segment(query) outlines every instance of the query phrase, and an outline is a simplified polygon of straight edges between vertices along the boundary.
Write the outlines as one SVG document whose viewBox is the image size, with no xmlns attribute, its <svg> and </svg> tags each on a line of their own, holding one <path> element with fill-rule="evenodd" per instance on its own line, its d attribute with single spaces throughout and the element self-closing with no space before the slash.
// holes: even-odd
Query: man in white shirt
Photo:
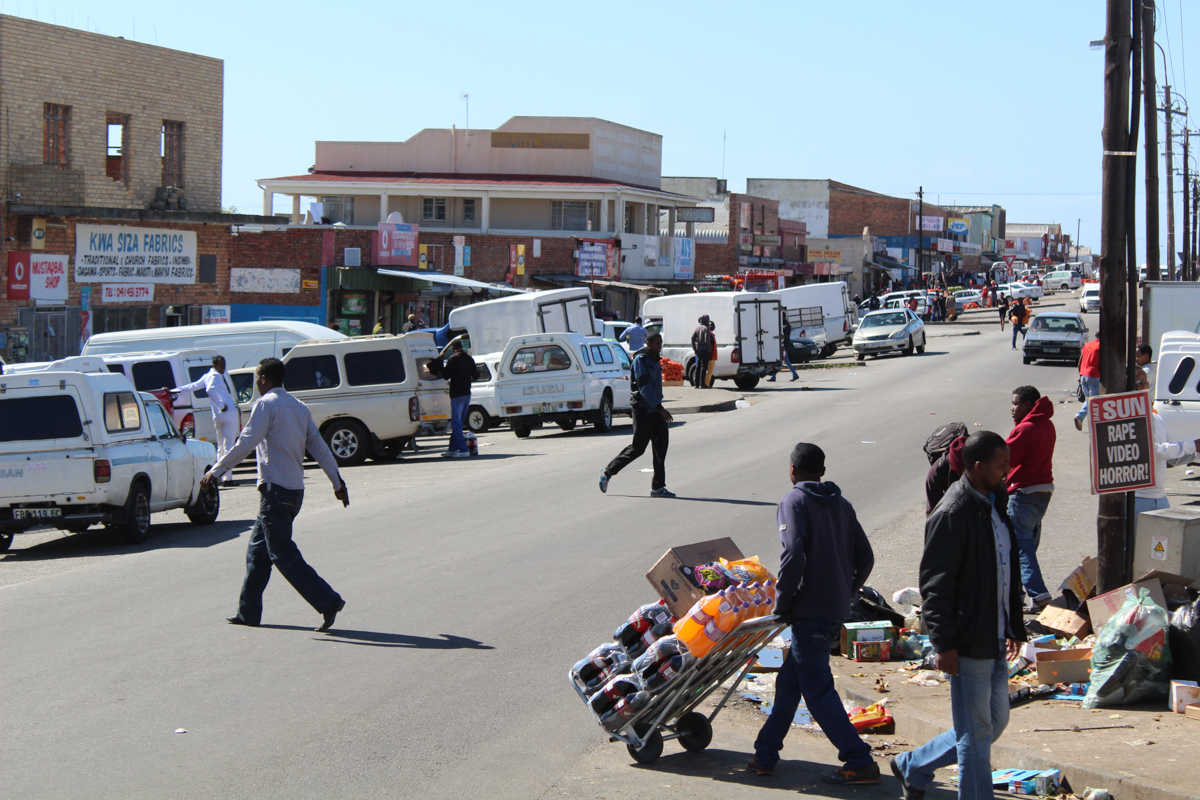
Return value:
<svg viewBox="0 0 1200 800">
<path fill-rule="evenodd" d="M 1155 483 L 1153 487 L 1136 491 L 1135 496 L 1136 514 L 1170 507 L 1165 488 L 1166 471 L 1170 462 L 1188 456 L 1195 455 L 1200 445 L 1200 440 L 1188 441 L 1171 441 L 1165 423 L 1155 409 L 1151 415 L 1155 465 Z M 1140 366 L 1135 369 L 1135 389 L 1140 390 L 1149 390 L 1146 372 Z"/>
<path fill-rule="evenodd" d="M 274 566 L 284 577 L 325 619 L 318 631 L 327 630 L 346 603 L 306 562 L 292 539 L 292 524 L 302 505 L 304 490 L 303 462 L 306 449 L 326 474 L 334 488 L 334 495 L 347 507 L 349 503 L 347 487 L 341 478 L 333 455 L 322 438 L 307 407 L 284 390 L 285 366 L 278 358 L 268 358 L 261 361 L 254 374 L 260 399 L 254 406 L 249 420 L 230 451 L 216 462 L 200 483 L 205 491 L 221 476 L 255 450 L 257 461 L 260 510 L 248 544 L 246 576 L 242 587 L 237 615 L 225 618 L 232 625 L 259 626 L 262 613 L 262 597 Z"/>
<path fill-rule="evenodd" d="M 226 372 L 226 361 L 221 355 L 213 356 L 211 370 L 192 383 L 171 389 L 173 395 L 199 389 L 205 391 L 210 402 L 217 442 L 217 455 L 220 459 L 227 454 L 239 431 L 239 412 L 231 381 Z M 227 483 L 232 476 L 228 474 L 222 479 L 222 483 Z"/>
</svg>

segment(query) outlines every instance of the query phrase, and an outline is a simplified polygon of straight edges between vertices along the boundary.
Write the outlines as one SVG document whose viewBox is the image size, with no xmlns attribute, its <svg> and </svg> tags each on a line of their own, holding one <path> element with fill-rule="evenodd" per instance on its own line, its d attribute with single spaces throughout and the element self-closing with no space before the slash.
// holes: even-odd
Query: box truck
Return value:
<svg viewBox="0 0 1200 800">
<path fill-rule="evenodd" d="M 810 284 L 776 290 L 768 293 L 778 297 L 785 309 L 795 309 L 818 306 L 823 309 L 826 341 L 821 357 L 827 357 L 833 354 L 839 345 L 850 346 L 857 321 L 857 308 L 850 298 L 848 287 L 844 280 L 834 282 Z"/>
<path fill-rule="evenodd" d="M 448 319 L 449 339 L 464 332 L 469 336 L 471 353 L 476 357 L 503 351 L 513 337 L 530 334 L 567 332 L 595 336 L 600 334 L 601 328 L 594 317 L 590 290 L 584 287 L 524 293 L 468 305 L 451 310 Z"/>
</svg>

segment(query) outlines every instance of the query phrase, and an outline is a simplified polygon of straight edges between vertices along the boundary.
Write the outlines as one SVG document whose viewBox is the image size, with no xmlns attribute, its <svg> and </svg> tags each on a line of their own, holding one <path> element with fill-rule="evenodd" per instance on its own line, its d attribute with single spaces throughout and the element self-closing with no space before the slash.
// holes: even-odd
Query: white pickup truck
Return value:
<svg viewBox="0 0 1200 800">
<path fill-rule="evenodd" d="M 138 393 L 126 377 L 120 374 L 59 371 L 37 371 L 0 376 L 0 550 L 8 550 L 15 534 L 43 524 L 77 534 L 95 523 L 114 527 L 126 542 L 141 543 L 149 536 L 151 513 L 181 507 L 196 526 L 215 523 L 221 506 L 217 487 L 201 493 L 200 480 L 216 461 L 215 447 L 210 443 L 183 438 L 160 403 L 149 393 Z"/>
</svg>

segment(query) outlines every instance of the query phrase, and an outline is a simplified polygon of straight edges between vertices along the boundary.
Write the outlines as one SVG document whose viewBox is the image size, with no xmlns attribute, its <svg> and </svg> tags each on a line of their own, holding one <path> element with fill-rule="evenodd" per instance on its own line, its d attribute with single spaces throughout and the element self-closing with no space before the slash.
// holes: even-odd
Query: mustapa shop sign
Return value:
<svg viewBox="0 0 1200 800">
<path fill-rule="evenodd" d="M 1093 396 L 1088 403 L 1088 416 L 1091 429 L 1092 491 L 1096 494 L 1133 491 L 1151 487 L 1155 484 L 1151 406 L 1147 391 Z"/>
<path fill-rule="evenodd" d="M 195 231 L 133 227 L 78 224 L 76 228 L 76 248 L 73 279 L 78 282 L 192 284 L 196 283 L 197 237 Z"/>
</svg>

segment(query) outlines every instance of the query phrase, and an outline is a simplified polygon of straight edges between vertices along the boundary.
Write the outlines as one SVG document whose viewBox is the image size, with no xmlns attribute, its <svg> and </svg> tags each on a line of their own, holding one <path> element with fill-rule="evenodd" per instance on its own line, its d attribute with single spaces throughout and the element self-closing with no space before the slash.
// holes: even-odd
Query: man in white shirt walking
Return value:
<svg viewBox="0 0 1200 800">
<path fill-rule="evenodd" d="M 333 455 L 322 438 L 307 407 L 284 390 L 285 366 L 278 358 L 268 358 L 261 361 L 255 372 L 256 385 L 260 396 L 243 431 L 229 452 L 216 462 L 200 483 L 205 491 L 221 476 L 255 450 L 257 461 L 260 510 L 248 544 L 246 576 L 242 587 L 237 615 L 226 618 L 231 625 L 259 626 L 262 613 L 262 596 L 268 583 L 273 565 L 284 577 L 324 618 L 319 631 L 327 630 L 345 605 L 341 596 L 308 565 L 292 539 L 292 524 L 302 505 L 304 490 L 303 462 L 306 449 L 322 468 L 334 487 L 334 495 L 347 507 L 349 503 L 347 487 L 341 478 Z"/>
<path fill-rule="evenodd" d="M 220 459 L 227 454 L 239 432 L 239 411 L 234 395 L 232 383 L 226 372 L 226 362 L 222 355 L 213 356 L 211 370 L 192 383 L 171 389 L 172 395 L 200 389 L 205 392 L 210 402 L 217 442 L 217 455 Z M 232 475 L 226 474 L 221 483 L 228 483 Z"/>
</svg>

